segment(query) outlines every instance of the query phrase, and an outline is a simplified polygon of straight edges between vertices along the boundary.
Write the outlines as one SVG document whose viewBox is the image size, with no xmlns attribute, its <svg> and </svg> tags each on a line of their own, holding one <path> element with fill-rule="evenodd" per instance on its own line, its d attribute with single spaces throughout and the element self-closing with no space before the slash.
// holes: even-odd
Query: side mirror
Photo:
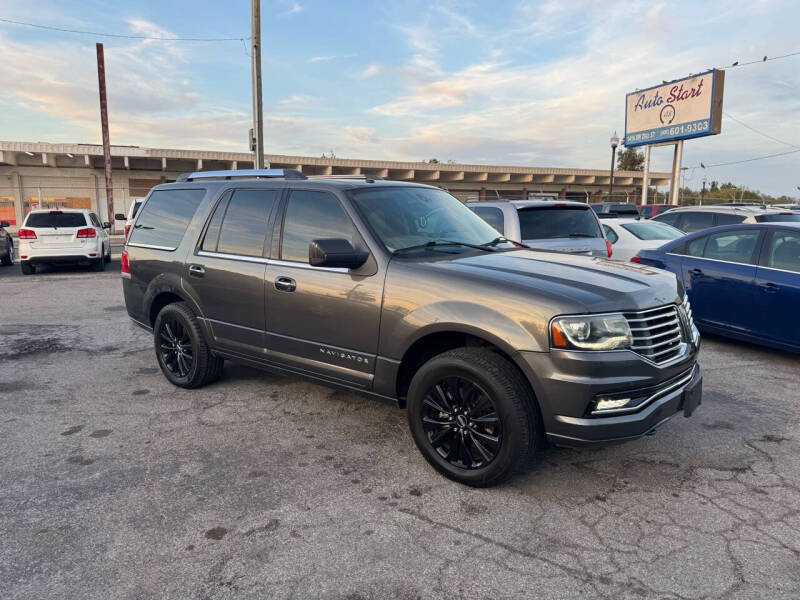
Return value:
<svg viewBox="0 0 800 600">
<path fill-rule="evenodd" d="M 321 267 L 354 269 L 363 265 L 369 257 L 369 253 L 355 250 L 348 240 L 338 238 L 314 239 L 309 245 L 309 262 L 312 266 Z"/>
<path fill-rule="evenodd" d="M 114 217 L 116 221 L 117 220 L 127 220 L 125 215 L 121 213 L 116 213 Z"/>
<path fill-rule="evenodd" d="M 110 223 L 108 222 L 104 222 L 102 226 L 103 229 L 110 229 L 111 227 Z"/>
<path fill-rule="evenodd" d="M 5 228 L 10 227 L 10 225 L 8 221 L 4 220 L 2 221 L 0 221 L 0 227 Z"/>
</svg>

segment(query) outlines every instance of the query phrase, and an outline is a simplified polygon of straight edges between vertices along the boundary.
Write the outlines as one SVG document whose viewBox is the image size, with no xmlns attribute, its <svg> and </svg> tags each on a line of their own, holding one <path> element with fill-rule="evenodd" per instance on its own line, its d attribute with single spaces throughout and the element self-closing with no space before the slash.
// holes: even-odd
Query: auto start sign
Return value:
<svg viewBox="0 0 800 600">
<path fill-rule="evenodd" d="M 722 106 L 725 71 L 715 69 L 686 78 L 626 94 L 626 124 L 624 142 L 625 147 L 639 146 L 717 134 L 721 131 Z"/>
</svg>

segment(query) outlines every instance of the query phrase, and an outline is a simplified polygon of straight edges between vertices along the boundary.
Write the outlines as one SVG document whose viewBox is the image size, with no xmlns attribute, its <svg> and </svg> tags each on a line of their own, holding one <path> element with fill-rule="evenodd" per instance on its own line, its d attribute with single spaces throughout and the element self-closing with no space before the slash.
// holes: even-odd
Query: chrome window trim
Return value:
<svg viewBox="0 0 800 600">
<path fill-rule="evenodd" d="M 350 272 L 350 269 L 344 268 L 322 267 L 318 267 L 311 265 L 308 263 L 281 260 L 277 259 L 270 259 L 268 264 L 278 266 L 300 268 L 309 270 L 342 273 L 346 274 Z"/>
<path fill-rule="evenodd" d="M 722 260 L 696 256 L 687 254 L 677 254 L 672 252 L 668 252 L 665 254 L 680 257 L 686 257 L 695 259 L 711 261 L 726 264 L 757 267 L 761 265 L 751 263 L 743 263 L 731 261 L 724 261 Z"/>
<path fill-rule="evenodd" d="M 241 261 L 242 262 L 247 262 L 263 264 L 269 264 L 270 262 L 267 258 L 261 257 L 242 255 L 200 250 L 195 254 L 198 256 L 202 256 L 212 258 L 218 258 Z"/>
<path fill-rule="evenodd" d="M 800 275 L 800 271 L 794 271 L 776 268 L 763 265 L 755 265 L 759 268 L 767 269 L 769 270 L 787 273 L 791 274 Z"/>
<path fill-rule="evenodd" d="M 173 251 L 177 250 L 177 247 L 170 247 L 150 244 L 146 244 L 134 242 L 127 242 L 126 246 L 143 248 L 161 250 L 169 251 Z"/>
</svg>

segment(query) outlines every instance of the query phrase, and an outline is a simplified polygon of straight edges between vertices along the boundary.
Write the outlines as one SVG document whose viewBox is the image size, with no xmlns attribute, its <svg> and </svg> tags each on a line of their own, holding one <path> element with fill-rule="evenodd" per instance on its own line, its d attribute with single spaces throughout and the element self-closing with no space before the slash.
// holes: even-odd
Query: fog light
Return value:
<svg viewBox="0 0 800 600">
<path fill-rule="evenodd" d="M 599 397 L 596 402 L 594 413 L 606 411 L 625 407 L 631 400 L 631 398 L 609 398 Z"/>
</svg>

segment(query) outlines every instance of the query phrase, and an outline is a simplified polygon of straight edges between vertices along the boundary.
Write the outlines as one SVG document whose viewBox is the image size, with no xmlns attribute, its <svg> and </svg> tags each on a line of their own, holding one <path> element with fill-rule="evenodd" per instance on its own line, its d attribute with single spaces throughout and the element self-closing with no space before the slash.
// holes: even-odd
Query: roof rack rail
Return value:
<svg viewBox="0 0 800 600">
<path fill-rule="evenodd" d="M 309 175 L 304 177 L 307 179 L 355 179 L 364 180 L 369 178 L 364 175 L 354 175 L 339 174 L 335 175 Z"/>
<path fill-rule="evenodd" d="M 229 180 L 235 178 L 273 178 L 296 179 L 306 179 L 307 177 L 300 171 L 293 169 L 244 169 L 240 170 L 204 171 L 199 172 L 189 173 L 180 175 L 177 179 L 178 182 L 188 182 L 209 179 L 220 179 Z"/>
</svg>

